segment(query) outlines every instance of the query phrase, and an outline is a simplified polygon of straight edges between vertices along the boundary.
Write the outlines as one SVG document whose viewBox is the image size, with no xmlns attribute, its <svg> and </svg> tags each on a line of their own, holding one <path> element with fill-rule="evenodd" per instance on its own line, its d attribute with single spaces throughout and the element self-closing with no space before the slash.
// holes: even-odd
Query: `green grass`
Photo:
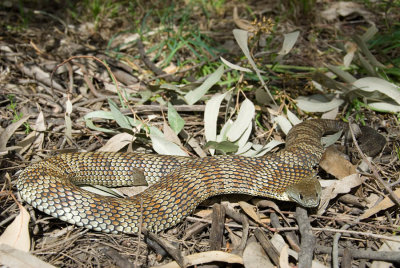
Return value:
<svg viewBox="0 0 400 268">
<path fill-rule="evenodd" d="M 23 116 L 23 114 L 22 112 L 18 112 L 16 100 L 15 102 L 15 96 L 11 94 L 10 93 L 7 97 L 9 101 L 9 105 L 8 103 L 7 108 L 13 115 L 12 123 L 19 121 Z M 28 134 L 31 130 L 31 129 L 30 125 L 26 122 L 23 124 L 25 128 L 25 133 Z"/>
</svg>

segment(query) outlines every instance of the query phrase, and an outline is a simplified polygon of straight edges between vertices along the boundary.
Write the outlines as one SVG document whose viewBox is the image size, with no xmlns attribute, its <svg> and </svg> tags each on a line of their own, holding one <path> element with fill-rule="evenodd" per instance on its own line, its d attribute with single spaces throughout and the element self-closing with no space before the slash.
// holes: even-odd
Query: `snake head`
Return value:
<svg viewBox="0 0 400 268">
<path fill-rule="evenodd" d="M 304 207 L 316 207 L 319 205 L 321 194 L 321 185 L 317 178 L 313 174 L 311 176 L 303 179 L 297 183 L 292 185 L 288 186 L 286 190 L 286 193 L 291 200 L 299 204 Z"/>
</svg>

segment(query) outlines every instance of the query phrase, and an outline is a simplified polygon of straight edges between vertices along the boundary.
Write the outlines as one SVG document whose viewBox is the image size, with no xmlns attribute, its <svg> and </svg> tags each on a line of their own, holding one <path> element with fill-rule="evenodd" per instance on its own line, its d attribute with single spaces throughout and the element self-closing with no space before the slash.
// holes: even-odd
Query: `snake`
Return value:
<svg viewBox="0 0 400 268">
<path fill-rule="evenodd" d="M 177 156 L 127 152 L 84 152 L 62 153 L 34 163 L 24 169 L 20 174 L 16 184 L 21 198 L 38 210 L 66 222 L 87 228 L 108 233 L 121 233 L 136 234 L 144 229 L 153 232 L 158 232 L 174 226 L 190 215 L 201 202 L 213 196 L 227 194 L 243 194 L 294 202 L 304 207 L 316 207 L 319 203 L 321 192 L 321 186 L 316 176 L 318 165 L 324 151 L 321 141 L 323 135 L 330 132 L 335 132 L 345 129 L 347 124 L 340 120 L 310 119 L 296 125 L 288 132 L 284 149 L 258 157 L 249 157 L 241 155 L 221 155 L 198 158 L 186 156 Z M 109 187 L 131 186 L 140 184 L 145 180 L 149 186 L 146 190 L 131 197 L 123 198 L 111 196 L 104 196 L 82 189 L 80 185 L 101 185 Z"/>
</svg>

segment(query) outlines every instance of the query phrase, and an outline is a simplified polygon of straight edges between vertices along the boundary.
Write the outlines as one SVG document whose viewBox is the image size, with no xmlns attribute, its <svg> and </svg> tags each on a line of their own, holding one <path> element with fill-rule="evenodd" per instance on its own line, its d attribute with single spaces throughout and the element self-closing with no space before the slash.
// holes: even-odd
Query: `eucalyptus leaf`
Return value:
<svg viewBox="0 0 400 268">
<path fill-rule="evenodd" d="M 277 63 L 279 61 L 281 61 L 281 59 L 291 51 L 297 41 L 298 38 L 300 33 L 299 31 L 295 31 L 295 32 L 284 34 L 284 39 L 283 44 L 281 49 L 278 53 L 278 57 L 276 59 Z"/>
<path fill-rule="evenodd" d="M 292 127 L 292 125 L 288 119 L 283 116 L 280 115 L 276 117 L 275 116 L 274 120 L 285 134 L 287 135 L 290 130 Z"/>
<path fill-rule="evenodd" d="M 243 67 L 242 67 L 238 65 L 232 63 L 228 61 L 222 57 L 220 57 L 221 61 L 230 68 L 236 70 L 246 72 L 251 72 L 253 71 L 247 68 Z"/>
<path fill-rule="evenodd" d="M 96 118 L 107 119 L 111 120 L 114 119 L 113 114 L 109 111 L 104 111 L 100 110 L 98 111 L 94 111 L 89 113 L 84 116 L 84 119 L 89 119 Z"/>
<path fill-rule="evenodd" d="M 396 113 L 400 112 L 400 105 L 396 105 L 388 103 L 378 102 L 374 102 L 376 103 L 371 103 L 367 105 L 373 110 L 375 110 L 381 112 L 385 112 Z"/>
<path fill-rule="evenodd" d="M 326 112 L 340 106 L 344 101 L 344 100 L 336 98 L 334 98 L 330 101 L 325 102 L 317 100 L 312 98 L 312 96 L 305 97 L 299 96 L 296 100 L 298 108 L 299 108 L 304 111 L 309 112 Z"/>
<path fill-rule="evenodd" d="M 253 144 L 254 143 L 248 142 L 242 146 L 239 146 L 239 147 L 236 153 L 234 154 L 243 154 L 247 152 L 252 148 Z"/>
<path fill-rule="evenodd" d="M 237 141 L 242 135 L 248 127 L 252 120 L 253 120 L 255 113 L 255 109 L 254 105 L 250 100 L 246 99 L 245 99 L 241 105 L 237 118 L 232 125 L 227 134 L 227 136 L 228 140 L 233 141 Z"/>
<path fill-rule="evenodd" d="M 363 42 L 367 42 L 372 39 L 373 36 L 379 31 L 375 24 L 371 25 L 367 30 L 362 36 L 361 39 Z"/>
<path fill-rule="evenodd" d="M 193 90 L 187 93 L 184 97 L 184 98 L 189 105 L 191 105 L 195 103 L 202 98 L 213 85 L 220 81 L 221 77 L 224 72 L 224 65 L 221 65 L 218 69 L 207 78 L 200 86 Z"/>
<path fill-rule="evenodd" d="M 227 140 L 227 134 L 231 127 L 232 127 L 233 123 L 233 122 L 230 118 L 222 127 L 219 135 L 217 135 L 216 141 L 219 142 Z"/>
<path fill-rule="evenodd" d="M 330 135 L 327 135 L 321 138 L 321 142 L 324 146 L 326 148 L 332 145 L 337 141 L 338 141 L 341 136 L 342 132 L 343 131 L 340 131 Z"/>
<path fill-rule="evenodd" d="M 177 145 L 159 136 L 150 134 L 150 137 L 152 141 L 152 145 L 154 150 L 159 154 L 166 155 L 188 156 L 188 154 L 184 151 Z"/>
<path fill-rule="evenodd" d="M 116 131 L 100 127 L 95 126 L 92 120 L 90 119 L 85 119 L 85 123 L 87 127 L 93 130 L 102 132 L 107 133 L 116 133 Z"/>
<path fill-rule="evenodd" d="M 108 101 L 110 108 L 112 114 L 117 123 L 121 128 L 130 129 L 131 129 L 131 126 L 128 119 L 127 119 L 125 115 L 122 114 L 115 102 L 110 99 L 108 99 Z"/>
<path fill-rule="evenodd" d="M 302 122 L 303 121 L 299 119 L 294 113 L 289 110 L 287 110 L 287 117 L 292 124 L 292 125 L 296 125 Z"/>
<path fill-rule="evenodd" d="M 344 71 L 338 67 L 333 65 L 327 65 L 328 69 L 330 70 L 337 75 L 344 81 L 348 83 L 353 83 L 357 79 L 348 72 Z"/>
<path fill-rule="evenodd" d="M 250 64 L 255 71 L 258 77 L 264 88 L 268 94 L 269 97 L 271 102 L 275 103 L 275 102 L 264 80 L 261 75 L 261 72 L 257 67 L 255 63 L 250 54 L 250 52 L 248 46 L 248 32 L 243 30 L 238 29 L 234 29 L 233 32 L 235 39 L 237 42 L 242 51 L 248 60 Z"/>
<path fill-rule="evenodd" d="M 248 126 L 237 142 L 237 146 L 238 144 L 239 148 L 242 148 L 247 143 L 249 138 L 251 134 L 253 123 L 251 120 L 250 123 L 249 122 Z"/>
<path fill-rule="evenodd" d="M 400 104 L 400 87 L 387 81 L 380 78 L 374 77 L 366 77 L 359 79 L 353 83 L 354 86 L 359 89 L 363 91 L 370 92 L 377 91 L 384 94 L 392 99 L 399 104 Z"/>
<path fill-rule="evenodd" d="M 213 149 L 221 151 L 227 153 L 235 152 L 238 150 L 238 146 L 233 143 L 229 141 L 215 142 L 217 141 L 210 141 L 206 143 L 205 148 L 208 149 Z"/>
<path fill-rule="evenodd" d="M 254 156 L 259 157 L 265 155 L 266 153 L 270 151 L 274 148 L 283 143 L 282 141 L 272 140 L 267 144 L 262 147 L 263 148 L 259 148 L 255 151 L 257 151 L 257 154 Z"/>
<path fill-rule="evenodd" d="M 221 103 L 228 93 L 230 94 L 231 90 L 222 94 L 217 94 L 215 95 L 207 102 L 205 106 L 204 117 L 204 128 L 206 141 L 214 141 L 216 140 L 217 132 L 217 123 L 218 115 L 221 104 Z"/>
<path fill-rule="evenodd" d="M 168 120 L 169 124 L 174 132 L 177 134 L 182 130 L 185 123 L 184 119 L 179 115 L 171 103 L 168 103 Z"/>
</svg>

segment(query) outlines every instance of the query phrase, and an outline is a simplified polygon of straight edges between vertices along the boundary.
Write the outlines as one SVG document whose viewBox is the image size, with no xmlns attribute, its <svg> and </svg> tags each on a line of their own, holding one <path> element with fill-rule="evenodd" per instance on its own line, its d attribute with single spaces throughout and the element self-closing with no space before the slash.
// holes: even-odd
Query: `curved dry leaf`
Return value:
<svg viewBox="0 0 400 268">
<path fill-rule="evenodd" d="M 112 152 L 116 152 L 120 150 L 127 145 L 131 143 L 135 140 L 135 137 L 133 135 L 126 133 L 122 133 L 118 134 L 109 139 L 105 145 L 101 147 L 98 151 L 105 151 Z"/>
<path fill-rule="evenodd" d="M 38 149 L 42 149 L 42 147 L 44 140 L 44 132 L 46 129 L 45 120 L 43 112 L 41 111 L 38 116 L 34 126 L 31 127 L 37 132 L 37 133 L 35 141 L 33 142 L 33 146 Z"/>
<path fill-rule="evenodd" d="M 264 250 L 258 242 L 249 242 L 246 246 L 243 253 L 243 259 L 244 267 L 247 268 L 273 268 L 274 266 L 267 255 Z"/>
<path fill-rule="evenodd" d="M 221 56 L 220 58 L 222 62 L 230 68 L 236 70 L 246 72 L 251 72 L 253 71 L 247 68 L 243 67 L 242 67 L 238 65 L 232 63 L 228 61 Z"/>
<path fill-rule="evenodd" d="M 362 177 L 358 175 L 360 174 L 353 174 L 351 175 L 346 177 L 333 183 L 328 187 L 322 190 L 321 199 L 317 215 L 322 215 L 328 205 L 330 200 L 334 198 L 339 194 L 346 193 L 350 192 L 352 188 L 356 187 L 360 185 L 364 182 L 365 178 L 366 177 Z"/>
<path fill-rule="evenodd" d="M 351 63 L 352 62 L 355 55 L 355 53 L 357 50 L 357 46 L 355 43 L 348 41 L 345 44 L 345 48 L 347 53 L 346 54 L 343 59 L 343 64 L 345 67 L 349 67 Z"/>
<path fill-rule="evenodd" d="M 178 136 L 174 130 L 170 127 L 166 121 L 164 121 L 163 126 L 163 131 L 164 135 L 163 137 L 167 140 L 176 144 L 182 147 L 182 144 Z"/>
<path fill-rule="evenodd" d="M 264 225 L 263 224 L 260 218 L 258 213 L 255 210 L 256 207 L 247 203 L 248 202 L 240 201 L 238 203 L 239 205 L 247 215 L 251 217 L 253 220 L 262 225 Z"/>
<path fill-rule="evenodd" d="M 351 162 L 344 158 L 340 152 L 333 147 L 328 147 L 325 151 L 319 164 L 325 171 L 339 179 L 342 179 L 346 177 L 356 173 L 356 166 L 354 166 Z"/>
<path fill-rule="evenodd" d="M 275 233 L 270 240 L 273 245 L 277 250 L 281 252 L 284 246 L 288 247 L 286 243 L 282 236 L 276 233 Z M 315 268 L 328 268 L 328 267 L 321 263 L 317 261 L 313 260 L 312 263 L 312 267 Z M 297 260 L 298 258 L 298 253 L 295 251 L 289 248 L 288 248 L 287 253 L 288 251 L 288 254 Z"/>
<path fill-rule="evenodd" d="M 243 260 L 240 256 L 233 254 L 225 252 L 219 251 L 209 251 L 207 252 L 197 253 L 190 255 L 184 257 L 187 262 L 188 266 L 192 266 L 216 261 L 218 262 L 233 263 L 243 264 Z M 158 268 L 180 268 L 180 267 L 175 261 L 164 265 L 158 266 L 156 267 Z"/>
<path fill-rule="evenodd" d="M 72 112 L 72 107 L 73 109 L 72 103 L 69 98 L 68 98 L 66 102 L 65 123 L 65 136 L 68 138 L 67 141 L 71 146 L 72 140 L 72 121 L 70 116 Z"/>
<path fill-rule="evenodd" d="M 284 245 L 281 250 L 280 252 L 279 261 L 279 266 L 282 268 L 290 268 L 289 263 L 288 245 Z"/>
<path fill-rule="evenodd" d="M 373 215 L 381 211 L 391 207 L 394 205 L 393 201 L 387 196 L 380 202 L 378 204 L 367 210 L 358 218 L 363 219 L 364 219 L 368 218 Z M 394 191 L 394 192 L 397 197 L 400 198 L 400 188 L 399 188 Z"/>
<path fill-rule="evenodd" d="M 362 5 L 359 4 L 354 2 L 338 1 L 339 2 L 332 2 L 327 9 L 321 12 L 321 17 L 329 21 L 336 19 L 340 16 L 342 17 L 346 17 L 354 13 L 358 14 L 365 18 L 367 21 L 371 16 L 372 14 L 365 9 L 364 9 Z"/>
<path fill-rule="evenodd" d="M 4 244 L 0 244 L 0 264 L 5 267 L 24 268 L 55 268 L 51 265 L 28 253 L 20 250 L 16 249 Z"/>
<path fill-rule="evenodd" d="M 30 245 L 29 224 L 30 216 L 24 207 L 20 205 L 20 213 L 6 229 L 0 237 L 0 244 L 6 244 L 16 249 L 26 252 L 30 251 Z"/>
<path fill-rule="evenodd" d="M 242 19 L 239 18 L 238 13 L 237 7 L 235 6 L 233 10 L 233 18 L 234 22 L 239 28 L 250 32 L 255 31 L 256 31 L 256 28 L 250 21 Z"/>
<path fill-rule="evenodd" d="M 26 122 L 26 120 L 31 116 L 29 115 L 25 115 L 19 120 L 18 121 L 11 124 L 1 132 L 0 137 L 0 152 L 5 151 L 7 143 L 10 138 L 14 133 L 22 124 Z"/>
</svg>

